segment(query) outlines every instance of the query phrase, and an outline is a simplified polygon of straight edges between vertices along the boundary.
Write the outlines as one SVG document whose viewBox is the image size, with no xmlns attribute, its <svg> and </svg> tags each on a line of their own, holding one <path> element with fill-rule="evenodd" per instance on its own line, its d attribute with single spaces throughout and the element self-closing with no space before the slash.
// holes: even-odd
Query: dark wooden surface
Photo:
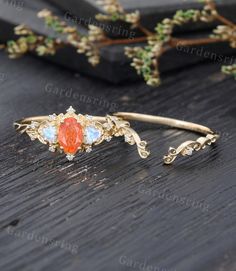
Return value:
<svg viewBox="0 0 236 271">
<path fill-rule="evenodd" d="M 140 82 L 116 86 L 97 80 L 78 75 L 30 56 L 12 61 L 1 51 L 0 56 L 0 151 L 0 271 L 7 271 L 121 271 L 128 270 L 225 271 L 236 271 L 236 247 L 235 240 L 236 228 L 235 187 L 236 110 L 235 81 L 219 73 L 220 67 L 215 64 L 202 64 L 165 74 L 161 88 L 153 89 Z M 63 156 L 49 153 L 46 147 L 37 142 L 31 142 L 27 136 L 17 135 L 12 127 L 13 121 L 26 116 L 64 112 L 69 105 L 73 105 L 80 113 L 101 114 L 119 110 L 149 113 L 184 119 L 207 125 L 219 131 L 221 139 L 214 147 L 195 154 L 190 158 L 178 160 L 173 166 L 162 166 L 162 157 L 170 146 L 176 146 L 185 140 L 197 138 L 197 135 L 177 130 L 141 124 L 132 124 L 150 144 L 151 156 L 145 160 L 140 159 L 135 148 L 127 145 L 119 138 L 96 148 L 92 153 L 80 156 L 73 162 L 67 162 Z M 185 197 L 188 201 L 179 202 L 180 197 Z M 95 102 L 97 97 L 102 101 L 100 105 Z M 76 99 L 71 96 L 75 93 L 79 94 Z M 85 95 L 87 100 L 82 100 L 81 95 Z M 51 240 L 50 244 L 42 240 Z"/>
</svg>

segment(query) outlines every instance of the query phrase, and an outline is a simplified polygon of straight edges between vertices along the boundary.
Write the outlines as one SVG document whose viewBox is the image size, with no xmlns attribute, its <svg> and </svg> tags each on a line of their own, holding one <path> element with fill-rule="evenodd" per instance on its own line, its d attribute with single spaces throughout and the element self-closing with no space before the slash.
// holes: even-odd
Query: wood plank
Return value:
<svg viewBox="0 0 236 271">
<path fill-rule="evenodd" d="M 0 56 L 0 73 L 4 75 L 4 80 L 0 80 L 0 112 L 1 116 L 0 151 L 0 270 L 13 271 L 65 270 L 69 271 L 88 270 L 106 271 L 139 270 L 140 263 L 160 270 L 203 271 L 234 271 L 236 264 L 235 256 L 236 248 L 234 238 L 236 233 L 235 184 L 235 132 L 236 111 L 235 80 L 220 74 L 218 64 L 200 64 L 194 67 L 169 73 L 164 76 L 163 85 L 157 89 L 149 88 L 143 83 L 126 84 L 115 86 L 98 80 L 76 75 L 62 68 L 51 65 L 41 60 L 29 56 L 17 61 L 10 60 L 1 51 Z M 49 153 L 46 147 L 31 141 L 26 137 L 16 134 L 12 127 L 13 120 L 26 116 L 63 112 L 71 104 L 82 113 L 103 115 L 114 110 L 132 111 L 156 114 L 188 120 L 207 125 L 219 131 L 222 137 L 215 147 L 196 154 L 190 158 L 178 160 L 173 166 L 163 166 L 161 158 L 170 145 L 175 146 L 187 139 L 195 139 L 197 135 L 171 129 L 135 123 L 133 125 L 145 140 L 149 141 L 152 154 L 146 161 L 138 157 L 135 147 L 128 146 L 120 139 L 115 139 L 108 143 L 98 147 L 91 154 L 79 156 L 73 163 L 67 162 L 63 156 Z M 87 96 L 87 101 L 70 96 L 66 97 L 62 89 L 72 89 L 72 93 Z M 98 98 L 105 103 L 100 106 L 93 101 Z M 182 196 L 188 200 L 183 204 L 178 201 Z M 44 240 L 53 240 L 50 247 Z M 54 91 L 48 91 L 49 83 Z"/>
</svg>

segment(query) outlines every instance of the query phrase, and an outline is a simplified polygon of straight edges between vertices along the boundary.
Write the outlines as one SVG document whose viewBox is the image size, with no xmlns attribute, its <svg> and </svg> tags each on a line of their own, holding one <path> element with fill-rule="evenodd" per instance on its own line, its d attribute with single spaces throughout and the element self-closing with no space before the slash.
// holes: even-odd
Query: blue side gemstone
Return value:
<svg viewBox="0 0 236 271">
<path fill-rule="evenodd" d="M 48 126 L 42 129 L 42 132 L 44 139 L 51 143 L 55 142 L 57 137 L 57 132 L 56 127 L 49 125 L 51 126 Z"/>
<path fill-rule="evenodd" d="M 90 145 L 97 141 L 101 136 L 101 132 L 97 128 L 90 126 L 89 126 L 85 128 L 85 143 Z"/>
</svg>

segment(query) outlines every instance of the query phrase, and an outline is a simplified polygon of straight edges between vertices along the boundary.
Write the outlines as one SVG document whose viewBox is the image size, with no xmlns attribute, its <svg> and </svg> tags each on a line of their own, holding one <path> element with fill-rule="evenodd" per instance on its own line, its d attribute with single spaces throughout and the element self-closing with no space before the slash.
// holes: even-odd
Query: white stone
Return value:
<svg viewBox="0 0 236 271">
<path fill-rule="evenodd" d="M 90 145 L 91 145 L 99 140 L 101 136 L 101 131 L 95 127 L 93 126 L 88 126 L 85 128 L 85 132 L 84 136 L 85 134 L 84 143 Z"/>
<path fill-rule="evenodd" d="M 129 135 L 125 135 L 124 138 L 125 142 L 129 142 L 131 139 L 131 137 Z"/>
<path fill-rule="evenodd" d="M 92 150 L 91 146 L 90 148 L 89 146 L 86 150 L 87 153 L 90 153 Z"/>
<path fill-rule="evenodd" d="M 187 147 L 184 152 L 185 154 L 186 155 L 191 156 L 193 153 L 193 148 L 189 147 Z"/>
<path fill-rule="evenodd" d="M 68 114 L 69 113 L 72 114 L 70 113 L 75 113 L 77 111 L 71 106 L 66 110 Z"/>
<path fill-rule="evenodd" d="M 67 154 L 66 158 L 70 161 L 72 161 L 73 160 L 75 156 L 71 154 Z"/>
<path fill-rule="evenodd" d="M 32 121 L 30 125 L 30 128 L 33 129 L 34 129 L 39 126 L 39 123 L 37 122 Z"/>
<path fill-rule="evenodd" d="M 55 113 L 51 115 L 49 115 L 49 119 L 51 120 L 55 120 L 56 118 L 56 114 Z"/>
<path fill-rule="evenodd" d="M 51 146 L 49 147 L 49 151 L 54 152 L 55 152 L 55 147 Z"/>
<path fill-rule="evenodd" d="M 106 140 L 108 142 L 110 142 L 112 138 L 113 137 L 110 136 L 106 137 L 105 141 Z"/>
<path fill-rule="evenodd" d="M 44 139 L 50 143 L 55 143 L 57 139 L 57 131 L 56 127 L 52 125 L 49 125 L 45 127 L 42 130 L 42 135 Z"/>
</svg>

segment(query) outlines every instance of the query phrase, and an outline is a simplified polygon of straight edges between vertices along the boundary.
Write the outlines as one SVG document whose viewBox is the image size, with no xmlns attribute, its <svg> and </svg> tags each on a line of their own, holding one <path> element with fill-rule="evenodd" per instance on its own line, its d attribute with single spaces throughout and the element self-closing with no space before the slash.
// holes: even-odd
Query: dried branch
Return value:
<svg viewBox="0 0 236 271">
<path fill-rule="evenodd" d="M 144 35 L 133 39 L 112 39 L 106 36 L 102 28 L 92 25 L 88 25 L 88 35 L 83 35 L 78 31 L 76 27 L 72 27 L 47 10 L 42 10 L 37 16 L 43 19 L 47 27 L 53 29 L 57 36 L 55 37 L 46 37 L 37 35 L 29 28 L 23 25 L 17 26 L 14 33 L 20 37 L 16 40 L 12 40 L 3 45 L 0 45 L 0 49 L 5 49 L 11 58 L 16 58 L 21 56 L 28 52 L 36 52 L 39 56 L 48 55 L 54 55 L 57 50 L 65 46 L 73 46 L 79 54 L 85 54 L 89 62 L 94 66 L 100 63 L 100 49 L 107 46 L 119 44 L 128 45 L 136 44 L 139 46 L 131 47 L 125 47 L 125 54 L 132 60 L 131 65 L 144 79 L 148 85 L 157 86 L 161 83 L 159 68 L 159 58 L 167 51 L 172 48 L 176 48 L 178 45 L 185 46 L 201 45 L 222 42 L 228 42 L 232 48 L 236 48 L 236 24 L 219 14 L 214 0 L 200 0 L 205 4 L 202 10 L 193 9 L 187 10 L 178 10 L 172 18 L 167 18 L 157 24 L 154 33 L 147 29 L 141 24 L 141 17 L 139 11 L 127 13 L 117 0 L 99 0 L 97 3 L 103 7 L 105 14 L 99 14 L 95 16 L 97 20 L 110 22 L 123 21 L 130 24 L 131 28 L 139 29 Z M 186 24 L 200 22 L 208 23 L 214 21 L 220 23 L 208 38 L 204 38 L 185 40 L 173 37 L 173 32 L 175 28 Z M 236 76 L 236 63 L 235 65 L 221 67 L 224 73 Z M 57 38 L 58 34 L 65 36 L 65 39 Z"/>
</svg>

